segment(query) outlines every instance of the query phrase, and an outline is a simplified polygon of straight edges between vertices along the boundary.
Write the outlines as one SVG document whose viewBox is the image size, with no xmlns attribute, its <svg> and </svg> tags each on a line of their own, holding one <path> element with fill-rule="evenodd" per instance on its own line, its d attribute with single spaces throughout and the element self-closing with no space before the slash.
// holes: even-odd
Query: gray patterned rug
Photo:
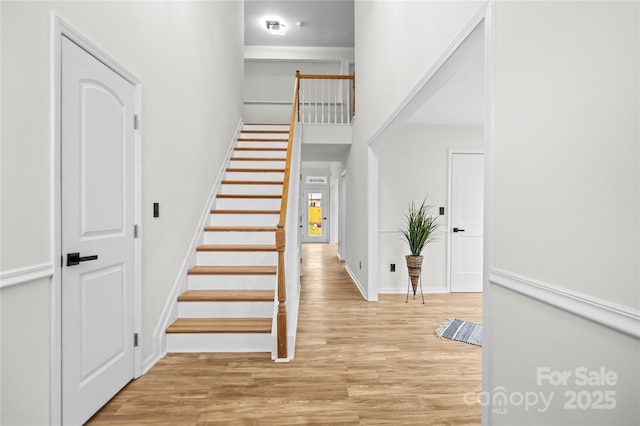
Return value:
<svg viewBox="0 0 640 426">
<path fill-rule="evenodd" d="M 436 331 L 437 336 L 454 340 L 479 346 L 482 346 L 482 325 L 454 318 L 451 318 L 441 324 Z"/>
</svg>

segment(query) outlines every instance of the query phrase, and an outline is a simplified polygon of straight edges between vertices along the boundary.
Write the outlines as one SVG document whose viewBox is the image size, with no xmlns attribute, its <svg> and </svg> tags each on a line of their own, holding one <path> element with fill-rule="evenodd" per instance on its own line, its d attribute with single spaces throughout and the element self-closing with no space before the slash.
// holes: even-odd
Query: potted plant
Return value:
<svg viewBox="0 0 640 426">
<path fill-rule="evenodd" d="M 415 297 L 416 292 L 420 276 L 423 258 L 422 253 L 426 245 L 436 240 L 438 229 L 440 225 L 437 221 L 438 217 L 431 214 L 431 210 L 433 206 L 426 204 L 426 199 L 417 207 L 412 200 L 408 212 L 405 216 L 404 227 L 402 231 L 403 238 L 408 244 L 411 254 L 406 256 L 406 261 L 413 291 Z"/>
</svg>

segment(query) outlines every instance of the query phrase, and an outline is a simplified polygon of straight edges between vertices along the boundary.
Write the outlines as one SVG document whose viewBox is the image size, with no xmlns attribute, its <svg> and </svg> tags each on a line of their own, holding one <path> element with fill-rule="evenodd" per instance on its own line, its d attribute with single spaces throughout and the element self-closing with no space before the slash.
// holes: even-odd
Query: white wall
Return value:
<svg viewBox="0 0 640 426">
<path fill-rule="evenodd" d="M 365 295 L 369 294 L 369 286 L 377 287 L 373 281 L 369 282 L 368 270 L 377 273 L 377 265 L 369 265 L 369 226 L 369 218 L 361 213 L 368 205 L 367 189 L 371 180 L 374 187 L 368 168 L 370 157 L 368 145 L 374 141 L 377 132 L 386 127 L 385 123 L 436 62 L 467 24 L 483 5 L 483 1 L 357 1 L 355 5 L 356 75 L 356 116 L 353 127 L 353 143 L 345 165 L 348 170 L 349 192 L 347 210 L 347 225 L 349 236 L 346 257 L 347 267 Z M 375 154 L 370 158 L 375 160 Z"/>
<path fill-rule="evenodd" d="M 320 162 L 302 162 L 301 173 L 301 189 L 306 189 L 311 190 L 316 189 L 329 190 L 331 179 L 330 163 Z M 307 183 L 306 178 L 310 176 L 326 177 L 326 183 Z M 302 200 L 303 204 L 307 201 L 306 200 Z"/>
<path fill-rule="evenodd" d="M 326 61 L 273 60 L 245 60 L 245 70 L 244 91 L 245 101 L 285 101 L 291 103 L 293 96 L 296 69 L 303 74 L 340 74 L 340 61 Z"/>
<path fill-rule="evenodd" d="M 143 291 L 142 358 L 154 359 L 151 336 L 183 258 L 242 113 L 243 55 L 243 3 L 233 1 L 209 2 L 68 2 L 2 1 L 1 6 L 2 103 L 1 270 L 5 271 L 53 263 L 51 246 L 50 163 L 50 13 L 54 12 L 139 77 L 143 81 L 142 170 L 143 209 L 141 222 Z M 1 424 L 44 424 L 49 422 L 49 317 L 57 313 L 48 312 L 49 286 L 41 280 L 1 290 L 2 304 Z M 161 218 L 152 219 L 152 202 L 160 202 Z M 10 344 L 24 339 L 27 335 L 29 342 L 22 346 Z M 12 372 L 25 372 L 17 384 L 18 376 Z"/>
<path fill-rule="evenodd" d="M 418 206 L 427 195 L 427 203 L 433 205 L 432 214 L 438 215 L 440 207 L 445 207 L 445 216 L 438 216 L 441 230 L 437 241 L 427 246 L 424 253 L 425 259 L 423 267 L 422 285 L 425 292 L 447 292 L 447 235 L 446 210 L 448 203 L 449 149 L 484 149 L 484 128 L 480 126 L 431 126 L 405 125 L 393 130 L 381 140 L 379 151 L 379 265 L 379 292 L 407 292 L 407 275 L 405 257 L 410 252 L 399 231 L 402 226 L 409 205 L 413 200 Z M 396 272 L 390 272 L 390 263 L 396 264 Z"/>
<path fill-rule="evenodd" d="M 48 354 L 50 350 L 49 333 L 50 308 L 49 293 L 49 279 L 45 278 L 0 290 L 0 374 L 0 425 L 49 425 L 49 381 L 50 367 Z"/>
<path fill-rule="evenodd" d="M 488 410 L 487 424 L 589 425 L 640 424 L 640 367 L 639 314 L 640 302 L 640 169 L 639 93 L 640 19 L 639 2 L 605 2 L 496 2 L 494 19 L 495 83 L 495 136 L 490 148 L 493 153 L 493 241 L 489 309 L 485 312 L 490 344 L 486 351 L 485 390 L 506 387 L 508 396 L 516 392 L 556 393 L 550 408 L 543 412 L 509 403 L 506 413 Z M 595 401 L 598 392 L 615 392 L 615 409 L 564 409 L 570 391 L 584 393 L 583 402 Z M 612 371 L 619 377 L 615 384 L 581 386 L 575 383 L 577 368 Z M 549 386 L 536 383 L 538 367 L 571 373 L 567 385 Z M 612 329 L 628 321 L 636 338 Z M 580 316 L 565 312 L 578 302 L 585 302 Z M 610 326 L 601 325 L 614 312 Z M 526 298 L 517 292 L 533 292 Z"/>
</svg>

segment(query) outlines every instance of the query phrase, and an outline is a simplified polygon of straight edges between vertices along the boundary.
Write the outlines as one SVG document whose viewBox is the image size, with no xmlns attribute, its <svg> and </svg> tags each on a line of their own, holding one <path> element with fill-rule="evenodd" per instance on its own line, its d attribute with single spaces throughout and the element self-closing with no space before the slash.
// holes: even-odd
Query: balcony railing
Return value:
<svg viewBox="0 0 640 426">
<path fill-rule="evenodd" d="M 355 73 L 351 75 L 325 75 L 301 74 L 297 71 L 296 76 L 299 83 L 298 121 L 307 124 L 351 124 L 352 120 L 355 115 Z"/>
</svg>

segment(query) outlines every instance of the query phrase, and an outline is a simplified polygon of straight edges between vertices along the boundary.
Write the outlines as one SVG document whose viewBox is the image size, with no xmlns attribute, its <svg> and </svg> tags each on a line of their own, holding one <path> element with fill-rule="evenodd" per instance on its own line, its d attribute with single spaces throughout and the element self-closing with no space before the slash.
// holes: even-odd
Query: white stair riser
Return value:
<svg viewBox="0 0 640 426">
<path fill-rule="evenodd" d="M 246 150 L 234 150 L 234 157 L 271 158 L 283 159 L 286 158 L 286 151 L 275 151 L 253 150 L 248 151 Z"/>
<path fill-rule="evenodd" d="M 282 194 L 283 185 L 269 184 L 223 184 L 221 186 L 220 193 L 225 194 L 257 194 L 280 195 Z"/>
<path fill-rule="evenodd" d="M 280 210 L 281 204 L 281 198 L 217 198 L 215 203 L 216 209 L 225 210 L 234 210 L 238 209 L 245 210 Z"/>
<path fill-rule="evenodd" d="M 178 302 L 179 318 L 267 318 L 273 316 L 274 306 L 274 301 L 268 302 Z"/>
<path fill-rule="evenodd" d="M 218 334 L 200 333 L 167 333 L 167 350 L 172 353 L 181 352 L 271 352 L 272 348 L 273 339 L 269 333 L 222 333 Z"/>
<path fill-rule="evenodd" d="M 203 266 L 211 265 L 212 266 L 277 266 L 277 252 L 197 252 L 196 259 L 197 264 Z"/>
<path fill-rule="evenodd" d="M 233 160 L 229 162 L 229 168 L 240 168 L 269 169 L 273 168 L 280 169 L 285 169 L 285 159 L 283 158 L 282 160 L 272 161 L 253 161 L 237 160 Z M 245 155 L 241 157 L 246 157 Z"/>
<path fill-rule="evenodd" d="M 287 124 L 270 124 L 266 125 L 256 124 L 244 124 L 241 131 L 252 130 L 252 131 L 259 130 L 263 130 L 272 131 L 276 130 L 281 131 L 289 131 L 290 126 Z"/>
<path fill-rule="evenodd" d="M 271 142 L 259 141 L 237 141 L 237 147 L 240 148 L 288 148 L 288 142 L 275 141 Z"/>
<path fill-rule="evenodd" d="M 276 181 L 283 182 L 284 178 L 284 172 L 227 172 L 225 175 L 225 180 L 243 180 L 266 181 Z"/>
<path fill-rule="evenodd" d="M 211 214 L 210 217 L 209 225 L 214 226 L 276 226 L 279 220 L 279 214 Z"/>
<path fill-rule="evenodd" d="M 288 133 L 251 133 L 243 131 L 240 136 L 240 139 L 274 139 L 279 140 L 284 139 L 288 139 Z M 259 129 L 254 129 L 257 130 Z"/>
<path fill-rule="evenodd" d="M 188 280 L 188 288 L 191 290 L 275 290 L 277 285 L 277 279 L 275 275 L 189 275 Z"/>
<path fill-rule="evenodd" d="M 275 245 L 275 232 L 233 232 L 227 231 L 223 232 L 204 232 L 204 244 L 241 244 L 243 245 L 248 244 L 271 245 Z"/>
</svg>

